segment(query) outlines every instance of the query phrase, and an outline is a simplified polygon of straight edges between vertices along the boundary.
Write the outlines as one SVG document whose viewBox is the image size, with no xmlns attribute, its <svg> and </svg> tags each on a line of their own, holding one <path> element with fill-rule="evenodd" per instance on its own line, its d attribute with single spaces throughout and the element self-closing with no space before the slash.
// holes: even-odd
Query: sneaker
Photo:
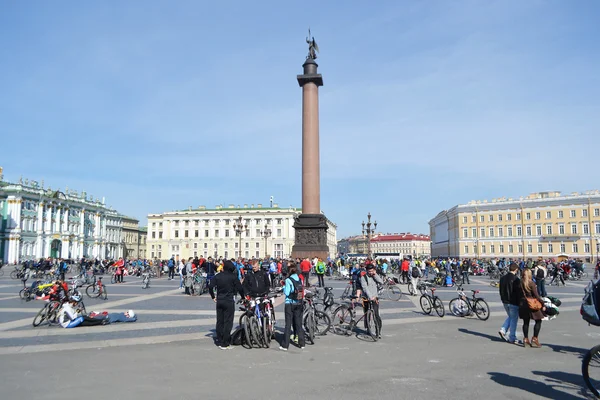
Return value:
<svg viewBox="0 0 600 400">
<path fill-rule="evenodd" d="M 506 338 L 506 333 L 503 331 L 501 330 L 498 332 L 500 336 L 504 341 L 508 341 L 507 336 Z"/>
<path fill-rule="evenodd" d="M 301 350 L 304 350 L 305 348 L 305 346 L 300 347 Z"/>
<path fill-rule="evenodd" d="M 227 350 L 228 348 L 229 347 L 219 345 L 218 347 L 222 350 Z"/>
<path fill-rule="evenodd" d="M 283 351 L 288 351 L 288 349 L 281 346 L 279 346 L 279 349 Z"/>
<path fill-rule="evenodd" d="M 292 341 L 297 343 L 298 341 L 298 337 L 299 336 L 295 335 L 292 337 Z"/>
<path fill-rule="evenodd" d="M 515 341 L 508 341 L 508 343 L 513 344 L 519 346 L 521 345 L 521 342 L 517 339 L 513 340 Z"/>
</svg>

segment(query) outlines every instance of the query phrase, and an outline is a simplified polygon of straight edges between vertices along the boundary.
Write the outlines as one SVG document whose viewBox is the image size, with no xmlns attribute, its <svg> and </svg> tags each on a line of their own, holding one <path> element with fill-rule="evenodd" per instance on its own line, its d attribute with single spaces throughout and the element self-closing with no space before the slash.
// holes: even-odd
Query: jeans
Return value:
<svg viewBox="0 0 600 400">
<path fill-rule="evenodd" d="M 284 308 L 285 318 L 285 327 L 283 339 L 281 346 L 286 349 L 289 348 L 290 338 L 292 330 L 292 324 L 293 324 L 295 333 L 298 335 L 298 344 L 300 348 L 305 346 L 304 330 L 302 325 L 303 303 L 295 304 L 286 303 Z"/>
<path fill-rule="evenodd" d="M 415 296 L 418 292 L 418 284 L 419 278 L 412 277 L 412 274 L 411 276 L 411 282 L 413 286 L 415 292 Z"/>
<path fill-rule="evenodd" d="M 508 316 L 501 327 L 501 331 L 509 334 L 508 341 L 513 343 L 516 339 L 516 330 L 518 321 L 519 311 L 519 307 L 515 305 L 509 304 L 503 304 L 505 310 Z"/>
<path fill-rule="evenodd" d="M 233 299 L 229 300 L 217 300 L 216 307 L 217 318 L 216 319 L 216 337 L 219 345 L 225 347 L 230 345 L 231 336 L 231 332 L 233 325 L 235 306 Z"/>
<path fill-rule="evenodd" d="M 469 273 L 465 271 L 466 272 L 462 272 L 462 283 L 465 284 L 465 280 L 466 278 L 467 284 L 470 284 L 469 275 Z"/>
<path fill-rule="evenodd" d="M 317 274 L 318 282 L 318 287 L 323 287 L 325 286 L 324 281 L 324 274 Z"/>
<path fill-rule="evenodd" d="M 538 289 L 538 294 L 542 297 L 547 297 L 547 294 L 545 286 L 545 279 L 540 279 L 536 281 L 537 291 Z"/>
<path fill-rule="evenodd" d="M 184 279 L 182 274 L 180 274 L 180 287 L 179 287 L 180 289 L 183 288 Z"/>
</svg>

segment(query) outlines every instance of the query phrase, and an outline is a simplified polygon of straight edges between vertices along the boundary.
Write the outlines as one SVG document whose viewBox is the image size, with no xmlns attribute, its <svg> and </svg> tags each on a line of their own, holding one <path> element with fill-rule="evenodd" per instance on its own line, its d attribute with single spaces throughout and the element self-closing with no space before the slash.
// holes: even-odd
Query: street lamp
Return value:
<svg viewBox="0 0 600 400">
<path fill-rule="evenodd" d="M 375 233 L 376 228 L 377 226 L 377 222 L 371 223 L 371 215 L 369 211 L 367 218 L 368 216 L 368 222 L 365 224 L 364 220 L 362 223 L 362 233 L 364 237 L 366 233 L 367 239 L 367 245 L 368 249 L 367 251 L 369 260 L 370 259 L 372 259 L 371 246 L 371 237 L 373 233 Z"/>
<path fill-rule="evenodd" d="M 243 233 L 248 231 L 248 227 L 246 223 L 244 225 L 242 216 L 238 216 L 240 217 L 234 221 L 233 227 L 235 232 L 239 237 L 239 256 L 241 259 L 242 251 L 242 235 Z"/>
<path fill-rule="evenodd" d="M 271 235 L 271 229 L 269 229 L 267 224 L 265 224 L 264 229 L 264 230 L 260 232 L 262 237 L 264 237 L 265 241 L 265 259 L 267 256 L 267 244 L 268 239 Z"/>
</svg>

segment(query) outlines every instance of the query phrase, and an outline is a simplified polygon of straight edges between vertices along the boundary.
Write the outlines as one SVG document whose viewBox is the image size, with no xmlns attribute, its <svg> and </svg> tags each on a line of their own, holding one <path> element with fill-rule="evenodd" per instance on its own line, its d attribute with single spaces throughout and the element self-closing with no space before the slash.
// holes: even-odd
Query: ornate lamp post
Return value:
<svg viewBox="0 0 600 400">
<path fill-rule="evenodd" d="M 377 222 L 371 223 L 371 215 L 369 211 L 367 218 L 368 216 L 368 222 L 365 224 L 364 220 L 362 223 L 362 233 L 364 237 L 366 233 L 367 240 L 367 244 L 368 250 L 367 249 L 368 257 L 368 258 L 372 259 L 371 244 L 371 240 L 372 234 L 376 232 L 375 231 L 377 226 Z"/>
<path fill-rule="evenodd" d="M 267 224 L 265 224 L 264 228 L 265 229 L 261 231 L 261 235 L 265 240 L 265 259 L 267 256 L 267 247 L 268 239 L 271 235 L 271 229 L 269 229 Z"/>
<path fill-rule="evenodd" d="M 239 218 L 235 220 L 234 221 L 233 227 L 235 232 L 239 237 L 239 258 L 242 258 L 242 235 L 243 233 L 248 231 L 248 227 L 247 224 L 243 223 L 243 219 L 240 215 Z"/>
</svg>

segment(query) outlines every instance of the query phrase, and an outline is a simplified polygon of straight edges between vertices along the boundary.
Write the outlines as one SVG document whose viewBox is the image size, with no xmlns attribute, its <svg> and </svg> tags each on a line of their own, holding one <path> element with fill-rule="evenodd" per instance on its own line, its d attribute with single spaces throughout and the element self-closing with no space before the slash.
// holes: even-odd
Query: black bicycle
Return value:
<svg viewBox="0 0 600 400">
<path fill-rule="evenodd" d="M 596 397 L 600 398 L 600 345 L 597 345 L 589 350 L 584 357 L 582 363 L 582 373 L 585 383 L 588 388 Z"/>
<path fill-rule="evenodd" d="M 458 286 L 456 290 L 458 295 L 459 296 L 449 301 L 449 310 L 454 316 L 463 317 L 475 314 L 477 318 L 484 321 L 488 319 L 490 315 L 490 310 L 486 301 L 482 297 L 476 297 L 480 290 L 471 290 L 473 298 L 469 299 L 463 290 L 462 286 Z"/>
<path fill-rule="evenodd" d="M 380 335 L 381 327 L 376 317 L 373 307 L 374 300 L 363 299 L 363 304 L 365 304 L 366 311 L 364 313 L 359 319 L 356 319 L 356 301 L 350 301 L 349 304 L 344 304 L 340 306 L 334 311 L 332 319 L 332 329 L 335 334 L 350 336 L 361 320 L 364 320 L 364 325 L 368 335 L 374 342 L 378 340 Z M 352 300 L 359 299 L 355 295 Z"/>
<path fill-rule="evenodd" d="M 436 287 L 432 287 L 428 289 L 431 291 L 431 296 L 428 292 L 423 293 L 420 299 L 420 304 L 422 309 L 425 314 L 430 315 L 433 308 L 439 317 L 444 317 L 445 313 L 444 307 L 443 303 L 439 297 L 435 295 Z"/>
</svg>

